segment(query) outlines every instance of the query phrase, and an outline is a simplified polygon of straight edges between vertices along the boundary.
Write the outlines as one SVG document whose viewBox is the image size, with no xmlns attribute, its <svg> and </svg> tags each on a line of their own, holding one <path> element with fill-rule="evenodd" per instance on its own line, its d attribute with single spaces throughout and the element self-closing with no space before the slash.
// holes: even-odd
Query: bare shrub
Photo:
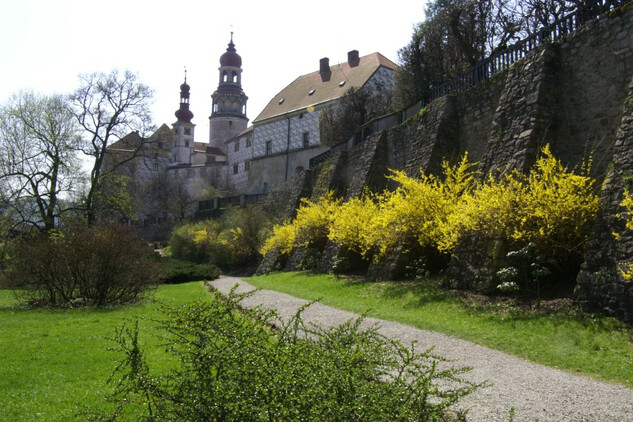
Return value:
<svg viewBox="0 0 633 422">
<path fill-rule="evenodd" d="M 73 307 L 80 306 L 92 306 L 101 307 L 109 305 L 134 302 L 140 299 L 144 293 L 161 279 L 161 266 L 148 245 L 135 237 L 127 227 L 114 224 L 91 226 L 74 226 L 61 230 L 24 238 L 17 242 L 12 251 L 10 268 L 5 275 L 5 285 L 18 289 L 18 294 L 24 301 L 33 306 Z"/>
</svg>

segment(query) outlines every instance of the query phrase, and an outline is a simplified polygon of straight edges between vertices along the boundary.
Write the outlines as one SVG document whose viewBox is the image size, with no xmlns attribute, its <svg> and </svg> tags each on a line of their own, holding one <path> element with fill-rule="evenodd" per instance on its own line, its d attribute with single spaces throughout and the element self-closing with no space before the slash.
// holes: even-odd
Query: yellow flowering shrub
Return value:
<svg viewBox="0 0 633 422">
<path fill-rule="evenodd" d="M 293 223 L 287 222 L 281 225 L 275 225 L 272 230 L 273 232 L 264 242 L 259 251 L 261 255 L 265 255 L 270 251 L 277 249 L 278 248 L 281 254 L 289 254 L 294 245 L 296 232 Z"/>
<path fill-rule="evenodd" d="M 400 184 L 396 190 L 377 195 L 378 211 L 375 218 L 371 220 L 365 236 L 369 245 L 373 245 L 377 250 L 379 258 L 395 245 L 405 245 L 409 242 L 414 242 L 423 247 L 433 247 L 445 252 L 450 251 L 456 242 L 457 236 L 456 226 L 458 219 L 455 214 L 463 202 L 469 199 L 476 184 L 472 169 L 475 164 L 469 162 L 465 154 L 461 161 L 453 167 L 446 161 L 442 164 L 443 172 L 442 178 L 422 174 L 420 178 L 413 178 L 400 171 L 394 171 L 390 178 Z"/>
<path fill-rule="evenodd" d="M 521 245 L 525 245 L 531 242 L 537 244 L 540 251 L 551 255 L 582 252 L 588 237 L 588 226 L 594 219 L 598 209 L 598 197 L 594 180 L 588 176 L 588 167 L 583 168 L 582 174 L 577 174 L 569 170 L 552 155 L 549 146 L 545 146 L 531 172 L 527 176 L 515 171 L 496 179 L 490 176 L 485 183 L 475 191 L 470 199 L 463 202 L 457 229 L 461 234 L 479 232 L 489 238 L 502 239 Z"/>
<path fill-rule="evenodd" d="M 308 247 L 318 242 L 326 240 L 336 211 L 343 200 L 335 198 L 333 192 L 329 192 L 328 194 L 320 198 L 315 203 L 307 199 L 302 199 L 300 207 L 298 208 L 296 217 L 293 223 L 295 230 L 295 246 Z"/>
<path fill-rule="evenodd" d="M 491 239 L 505 240 L 518 248 L 534 242 L 539 251 L 552 258 L 581 253 L 587 239 L 589 225 L 595 217 L 598 207 L 595 181 L 588 176 L 588 167 L 579 174 L 570 171 L 557 160 L 546 145 L 542 150 L 533 170 L 527 175 L 514 171 L 498 177 L 489 176 L 484 183 L 477 183 L 474 163 L 469 162 L 466 154 L 454 167 L 444 162 L 441 176 L 421 174 L 419 178 L 411 177 L 401 171 L 393 171 L 388 177 L 397 183 L 396 190 L 373 194 L 366 193 L 361 197 L 343 203 L 329 194 L 315 202 L 303 200 L 294 220 L 273 229 L 273 235 L 267 239 L 260 251 L 263 254 L 276 247 L 286 254 L 295 246 L 310 246 L 327 238 L 365 256 L 371 255 L 378 261 L 394 247 L 412 247 L 433 248 L 442 253 L 451 253 L 463 236 L 478 234 Z M 633 209 L 633 199 L 628 195 L 623 205 Z"/>
<path fill-rule="evenodd" d="M 288 254 L 295 246 L 308 247 L 326 240 L 335 214 L 341 203 L 341 200 L 335 198 L 333 192 L 329 192 L 328 194 L 313 202 L 307 199 L 302 199 L 300 207 L 298 208 L 296 218 L 292 221 L 273 227 L 273 234 L 265 241 L 260 249 L 260 253 L 263 255 L 272 250 L 278 248 L 282 254 Z"/>
<path fill-rule="evenodd" d="M 551 154 L 549 146 L 545 146 L 534 168 L 527 177 L 527 195 L 522 204 L 522 218 L 519 226 L 514 233 L 514 238 L 525 243 L 534 242 L 549 250 L 582 251 L 587 238 L 587 232 L 588 226 L 594 219 L 598 210 L 599 202 L 594 179 L 588 176 L 588 169 L 584 170 L 585 175 L 572 173 Z"/>
<path fill-rule="evenodd" d="M 360 253 L 364 258 L 372 248 L 370 242 L 370 230 L 368 230 L 372 223 L 378 212 L 378 207 L 372 195 L 367 193 L 360 198 L 354 198 L 339 206 L 334 213 L 328 235 L 329 239 L 344 246 L 350 250 Z"/>
<path fill-rule="evenodd" d="M 619 214 L 619 218 L 624 218 L 625 224 L 626 229 L 633 230 L 633 198 L 628 190 L 624 192 L 623 199 L 619 205 L 626 210 L 626 214 Z M 620 270 L 622 275 L 625 280 L 629 280 L 633 279 L 633 264 L 629 263 L 620 263 Z M 620 236 L 620 233 L 612 233 L 617 240 Z"/>
<path fill-rule="evenodd" d="M 521 201 L 526 195 L 525 185 L 520 181 L 517 172 L 512 172 L 498 179 L 490 175 L 467 199 L 458 204 L 450 229 L 451 235 L 448 243 L 444 246 L 445 250 L 452 250 L 462 236 L 472 233 L 479 233 L 493 239 L 511 239 L 514 233 L 515 228 L 519 226 L 521 219 Z"/>
</svg>

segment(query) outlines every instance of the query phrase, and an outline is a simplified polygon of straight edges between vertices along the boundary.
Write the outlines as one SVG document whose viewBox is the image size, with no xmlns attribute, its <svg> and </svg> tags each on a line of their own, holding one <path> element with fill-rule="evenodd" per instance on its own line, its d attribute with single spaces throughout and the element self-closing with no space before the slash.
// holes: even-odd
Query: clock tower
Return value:
<svg viewBox="0 0 633 422">
<path fill-rule="evenodd" d="M 212 109 L 209 119 L 210 123 L 209 144 L 220 149 L 226 153 L 224 142 L 245 130 L 249 124 L 246 115 L 246 104 L 248 99 L 241 87 L 242 59 L 237 53 L 233 41 L 233 32 L 231 38 L 226 51 L 220 58 L 219 77 L 219 84 L 217 89 L 212 95 Z"/>
</svg>

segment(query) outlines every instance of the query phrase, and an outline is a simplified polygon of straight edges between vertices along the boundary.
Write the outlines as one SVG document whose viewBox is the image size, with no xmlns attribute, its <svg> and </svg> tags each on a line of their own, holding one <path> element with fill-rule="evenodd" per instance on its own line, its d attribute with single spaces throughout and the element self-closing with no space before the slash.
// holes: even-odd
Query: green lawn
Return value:
<svg viewBox="0 0 633 422">
<path fill-rule="evenodd" d="M 549 366 L 589 375 L 599 379 L 633 387 L 633 328 L 609 318 L 566 312 L 559 312 L 551 315 L 505 307 L 477 307 L 466 304 L 464 300 L 448 292 L 439 290 L 423 283 L 403 282 L 375 283 L 337 279 L 331 276 L 300 273 L 277 273 L 265 276 L 253 277 L 247 281 L 260 288 L 281 291 L 297 297 L 312 300 L 319 299 L 323 303 L 338 308 L 360 313 L 366 312 L 368 316 L 405 323 L 420 328 L 442 332 Z"/>
<path fill-rule="evenodd" d="M 173 306 L 210 297 L 201 282 L 160 286 L 155 293 L 154 299 L 137 305 L 108 310 L 21 310 L 13 308 L 15 302 L 11 291 L 0 290 L 0 419 L 4 421 L 30 420 L 53 421 L 84 420 L 79 414 L 83 405 L 92 406 L 106 396 L 112 387 L 105 383 L 120 358 L 119 354 L 108 350 L 116 345 L 107 338 L 113 337 L 116 327 L 129 323 L 136 317 L 151 318 L 159 317 L 161 313 L 158 302 Z M 138 323 L 141 334 L 153 352 L 148 359 L 155 362 L 168 361 L 157 340 L 147 335 L 153 324 L 149 321 L 143 320 Z"/>
</svg>

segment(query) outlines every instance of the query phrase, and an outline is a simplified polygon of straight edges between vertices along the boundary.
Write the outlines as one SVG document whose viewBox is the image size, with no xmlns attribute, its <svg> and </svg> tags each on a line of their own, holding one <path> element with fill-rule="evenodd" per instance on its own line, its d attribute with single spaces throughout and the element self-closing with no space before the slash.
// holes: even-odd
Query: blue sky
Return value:
<svg viewBox="0 0 633 422">
<path fill-rule="evenodd" d="M 141 80 L 155 90 L 153 109 L 155 124 L 174 123 L 185 65 L 191 87 L 191 107 L 199 135 L 207 132 L 211 104 L 210 96 L 217 86 L 219 58 L 226 48 L 232 30 L 237 51 L 243 58 L 242 85 L 248 97 L 248 116 L 252 121 L 274 95 L 300 75 L 318 70 L 319 58 L 329 57 L 331 65 L 345 61 L 349 50 L 358 49 L 361 56 L 376 51 L 397 62 L 397 51 L 410 40 L 414 24 L 423 19 L 424 0 L 396 0 L 392 2 L 297 1 L 273 0 L 266 1 L 238 0 L 227 1 L 195 0 L 166 1 L 126 0 L 3 0 L 0 5 L 0 103 L 4 103 L 14 91 L 29 90 L 47 94 L 71 92 L 77 85 L 79 73 L 108 72 L 115 68 L 137 72 Z"/>
</svg>

